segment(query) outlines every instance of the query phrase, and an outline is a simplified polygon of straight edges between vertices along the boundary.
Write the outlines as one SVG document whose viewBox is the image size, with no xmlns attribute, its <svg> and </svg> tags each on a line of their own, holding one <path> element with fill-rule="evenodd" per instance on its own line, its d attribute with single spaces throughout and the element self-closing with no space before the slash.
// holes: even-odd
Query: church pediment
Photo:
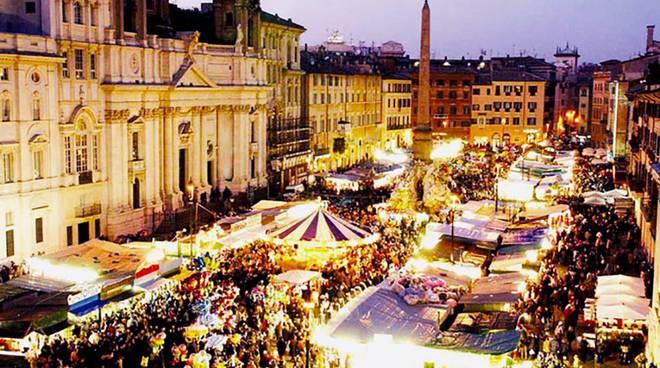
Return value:
<svg viewBox="0 0 660 368">
<path fill-rule="evenodd" d="M 172 85 L 177 88 L 191 88 L 189 87 L 205 88 L 216 87 L 215 83 L 214 83 L 193 63 L 188 63 L 181 66 L 180 70 L 173 76 L 173 80 Z"/>
</svg>

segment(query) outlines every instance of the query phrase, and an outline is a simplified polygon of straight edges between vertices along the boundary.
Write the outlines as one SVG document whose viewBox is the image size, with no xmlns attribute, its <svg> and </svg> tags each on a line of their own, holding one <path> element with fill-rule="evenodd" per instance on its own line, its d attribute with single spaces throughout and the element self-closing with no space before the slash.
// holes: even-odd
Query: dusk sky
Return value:
<svg viewBox="0 0 660 368">
<path fill-rule="evenodd" d="M 578 47 L 582 56 L 581 61 L 597 62 L 612 58 L 625 59 L 637 55 L 645 48 L 646 24 L 657 24 L 656 39 L 660 39 L 660 0 L 430 0 L 432 19 L 432 53 L 435 58 L 478 57 L 482 49 L 489 55 L 518 55 L 522 51 L 530 55 L 551 58 L 557 45 L 564 45 L 568 42 Z M 402 42 L 411 56 L 417 57 L 419 46 L 420 12 L 423 0 L 262 0 L 262 8 L 286 18 L 290 18 L 308 29 L 301 42 L 312 45 L 322 42 L 332 30 L 339 30 L 347 40 L 356 44 L 360 41 L 381 43 L 390 40 Z M 197 0 L 172 0 L 181 7 L 197 7 L 203 1 Z"/>
</svg>

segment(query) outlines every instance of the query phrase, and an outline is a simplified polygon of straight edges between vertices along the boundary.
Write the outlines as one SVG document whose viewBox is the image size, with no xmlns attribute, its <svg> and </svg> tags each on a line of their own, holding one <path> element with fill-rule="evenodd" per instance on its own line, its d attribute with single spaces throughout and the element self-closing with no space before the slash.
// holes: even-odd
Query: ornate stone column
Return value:
<svg viewBox="0 0 660 368">
<path fill-rule="evenodd" d="M 191 121 L 192 135 L 190 164 L 190 176 L 197 192 L 201 185 L 201 168 L 200 162 L 202 153 L 201 146 L 201 107 L 193 107 L 191 110 Z"/>
<path fill-rule="evenodd" d="M 250 107 L 246 105 L 234 106 L 235 111 L 234 118 L 234 179 L 232 183 L 236 191 L 241 191 L 245 190 L 247 182 L 250 179 L 248 167 L 250 158 L 250 140 L 248 127 L 250 125 L 248 112 Z"/>
<path fill-rule="evenodd" d="M 163 132 L 164 130 L 162 146 L 164 153 L 164 180 L 162 188 L 164 200 L 170 210 L 173 206 L 173 193 L 175 193 L 173 180 L 174 170 L 173 166 L 174 150 L 175 145 L 174 140 L 173 128 L 174 122 L 173 116 L 174 110 L 168 107 L 164 112 L 162 120 L 163 122 Z"/>
<path fill-rule="evenodd" d="M 223 188 L 234 180 L 236 175 L 236 169 L 234 165 L 235 147 L 235 131 L 236 125 L 234 119 L 234 114 L 232 106 L 223 105 L 220 110 L 220 119 L 218 122 L 218 155 L 220 175 L 218 177 L 220 183 L 224 183 Z"/>
</svg>

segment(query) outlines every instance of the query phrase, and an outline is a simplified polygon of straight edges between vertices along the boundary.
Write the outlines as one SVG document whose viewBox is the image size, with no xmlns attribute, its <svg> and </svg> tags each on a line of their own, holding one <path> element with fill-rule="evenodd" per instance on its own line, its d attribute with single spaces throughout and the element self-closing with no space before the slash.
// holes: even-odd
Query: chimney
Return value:
<svg viewBox="0 0 660 368">
<path fill-rule="evenodd" d="M 646 50 L 647 52 L 651 51 L 654 41 L 654 31 L 655 25 L 648 25 L 647 28 L 647 35 Z"/>
</svg>

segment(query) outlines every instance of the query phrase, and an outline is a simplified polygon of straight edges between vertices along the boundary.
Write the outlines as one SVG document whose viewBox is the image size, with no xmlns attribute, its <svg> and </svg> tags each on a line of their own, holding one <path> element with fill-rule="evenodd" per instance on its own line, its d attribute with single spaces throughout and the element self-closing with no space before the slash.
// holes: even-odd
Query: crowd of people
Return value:
<svg viewBox="0 0 660 368">
<path fill-rule="evenodd" d="M 393 270 L 401 268 L 413 254 L 416 248 L 419 225 L 413 220 L 404 219 L 399 223 L 379 220 L 374 209 L 370 207 L 365 208 L 352 206 L 348 208 L 336 207 L 329 208 L 347 218 L 365 221 L 371 225 L 371 230 L 382 235 L 377 242 L 354 247 L 347 251 L 342 257 L 332 260 L 326 264 L 323 270 L 323 276 L 327 281 L 325 291 L 330 302 L 338 302 L 337 306 L 342 305 L 341 301 L 346 300 L 350 290 L 357 287 L 361 289 L 381 282 Z"/>
<path fill-rule="evenodd" d="M 591 206 L 583 204 L 579 198 L 569 198 L 571 215 L 565 217 L 556 224 L 551 241 L 553 246 L 544 256 L 538 276 L 534 282 L 528 283 L 526 291 L 515 307 L 520 316 L 519 325 L 522 335 L 519 352 L 522 359 L 537 359 L 543 367 L 581 366 L 583 362 L 594 358 L 602 362 L 605 357 L 616 354 L 624 361 L 629 361 L 633 353 L 642 351 L 643 341 L 623 337 L 621 346 L 627 347 L 618 352 L 619 346 L 610 345 L 606 339 L 598 339 L 596 352 L 589 348 L 586 340 L 582 338 L 579 330 L 583 327 L 579 317 L 585 308 L 585 299 L 594 297 L 597 277 L 601 275 L 624 274 L 642 277 L 651 291 L 652 266 L 643 248 L 639 246 L 640 230 L 631 214 L 617 214 L 612 206 Z M 591 165 L 584 162 L 576 167 L 576 183 L 578 193 L 593 190 L 612 190 L 612 183 L 603 178 Z"/>
<path fill-rule="evenodd" d="M 28 273 L 27 267 L 25 263 L 16 263 L 12 261 L 8 264 L 5 264 L 0 267 L 0 283 L 4 283 L 8 281 L 24 275 Z"/>
<path fill-rule="evenodd" d="M 591 158 L 581 157 L 576 162 L 576 168 L 574 172 L 574 177 L 575 185 L 579 193 L 591 191 L 605 192 L 614 189 L 614 182 L 611 167 L 613 165 L 606 163 L 595 162 Z"/>
<path fill-rule="evenodd" d="M 295 246 L 258 240 L 237 248 L 229 248 L 199 257 L 191 264 L 192 276 L 181 281 L 174 281 L 140 297 L 132 299 L 126 307 L 105 313 L 102 318 L 88 318 L 76 324 L 72 336 L 49 339 L 34 358 L 34 365 L 39 368 L 116 367 L 152 367 L 275 368 L 313 366 L 318 367 L 339 367 L 343 364 L 335 352 L 323 350 L 311 342 L 311 332 L 315 323 L 325 322 L 351 298 L 366 288 L 379 283 L 406 264 L 416 251 L 421 224 L 410 218 L 396 221 L 379 217 L 375 205 L 388 195 L 390 188 L 377 192 L 363 188 L 360 192 L 337 196 L 321 187 L 305 188 L 330 200 L 329 211 L 380 236 L 376 242 L 349 247 L 319 267 L 324 281 L 314 288 L 310 285 L 285 285 L 273 282 L 275 276 L 282 272 L 283 261 L 301 251 Z M 519 316 L 518 327 L 522 334 L 517 354 L 520 359 L 536 359 L 542 367 L 564 367 L 622 352 L 605 341 L 599 341 L 595 353 L 581 337 L 581 315 L 587 299 L 594 296 L 597 276 L 623 273 L 643 277 L 649 291 L 653 273 L 646 254 L 639 246 L 640 231 L 633 217 L 616 213 L 612 207 L 587 206 L 575 198 L 567 198 L 571 212 L 553 224 L 552 248 L 543 254 L 537 278 L 529 282 L 520 299 L 513 307 Z M 493 197 L 497 177 L 504 174 L 517 156 L 516 150 L 485 154 L 471 147 L 474 152 L 435 166 L 445 178 L 448 189 L 464 202 Z M 603 174 L 604 167 L 579 158 L 575 171 L 577 193 L 591 190 L 606 191 L 614 188 L 611 176 Z M 211 200 L 228 199 L 232 194 L 213 192 Z M 633 339 L 629 345 L 630 352 L 639 351 L 641 343 Z"/>
<path fill-rule="evenodd" d="M 382 222 L 378 218 L 371 202 L 365 200 L 360 206 L 337 202 L 328 209 L 382 235 L 376 243 L 354 246 L 321 269 L 324 281 L 317 291 L 313 310 L 306 308 L 311 293 L 298 287 L 284 287 L 272 283 L 273 277 L 281 272 L 281 260 L 297 251 L 294 247 L 259 240 L 235 249 L 231 248 L 199 257 L 190 266 L 198 271 L 188 279 L 161 287 L 147 296 L 134 298 L 126 308 L 105 312 L 101 319 L 89 317 L 75 326 L 71 337 L 50 339 L 34 359 L 35 366 L 40 368 L 113 367 L 184 367 L 198 359 L 205 359 L 213 368 L 269 368 L 303 366 L 303 361 L 309 359 L 319 366 L 337 366 L 339 361 L 323 361 L 333 354 L 326 352 L 321 354 L 319 348 L 310 343 L 311 320 L 325 320 L 346 302 L 351 293 L 382 281 L 390 271 L 404 264 L 414 251 L 417 226 L 414 222 Z M 188 329 L 208 319 L 208 315 L 216 316 L 213 328 L 198 338 L 188 338 Z M 219 338 L 223 341 L 217 346 L 210 345 Z"/>
</svg>

